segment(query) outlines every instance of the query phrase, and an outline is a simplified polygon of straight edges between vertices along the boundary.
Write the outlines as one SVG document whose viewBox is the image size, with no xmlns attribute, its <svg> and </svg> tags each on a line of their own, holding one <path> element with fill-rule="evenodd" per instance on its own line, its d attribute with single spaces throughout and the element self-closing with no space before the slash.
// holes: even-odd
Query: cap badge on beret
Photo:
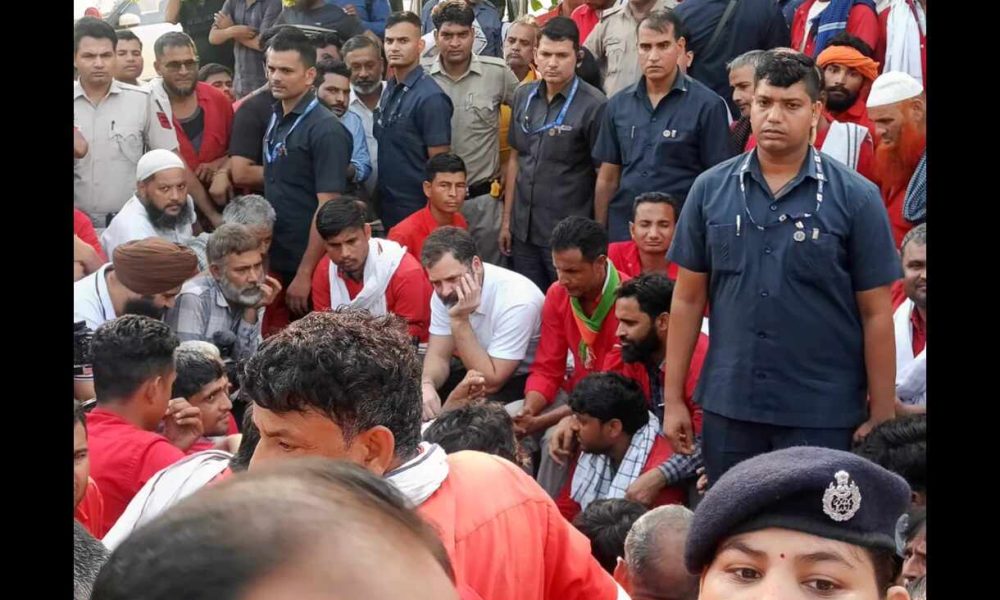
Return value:
<svg viewBox="0 0 1000 600">
<path fill-rule="evenodd" d="M 835 473 L 836 483 L 831 483 L 825 491 L 823 497 L 823 509 L 825 514 L 835 521 L 840 522 L 847 521 L 854 517 L 860 508 L 862 498 L 860 490 L 856 484 L 851 480 L 848 472 L 842 470 Z"/>
</svg>

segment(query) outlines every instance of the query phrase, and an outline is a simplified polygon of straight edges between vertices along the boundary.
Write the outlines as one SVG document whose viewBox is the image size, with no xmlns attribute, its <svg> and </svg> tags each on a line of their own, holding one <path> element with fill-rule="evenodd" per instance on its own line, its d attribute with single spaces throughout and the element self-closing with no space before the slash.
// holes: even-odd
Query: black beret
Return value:
<svg viewBox="0 0 1000 600">
<path fill-rule="evenodd" d="M 697 507 L 686 544 L 685 560 L 688 570 L 697 575 L 710 563 L 719 544 L 732 535 L 773 527 L 794 530 L 873 549 L 895 550 L 894 534 L 897 520 L 908 508 L 911 495 L 909 486 L 903 478 L 863 458 L 847 452 L 823 448 L 802 446 L 780 450 L 756 456 L 734 466 L 715 482 Z"/>
</svg>

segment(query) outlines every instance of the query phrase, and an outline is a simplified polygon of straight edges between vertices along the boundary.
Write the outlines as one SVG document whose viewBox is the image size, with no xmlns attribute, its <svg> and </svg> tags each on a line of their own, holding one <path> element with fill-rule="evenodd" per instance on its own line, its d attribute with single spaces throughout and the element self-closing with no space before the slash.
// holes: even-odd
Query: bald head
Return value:
<svg viewBox="0 0 1000 600">
<path fill-rule="evenodd" d="M 669 505 L 655 508 L 646 513 L 636 521 L 625 540 L 624 563 L 620 563 L 615 572 L 615 577 L 633 598 L 655 598 L 663 600 L 696 600 L 698 593 L 698 579 L 687 571 L 684 562 L 684 549 L 694 512 L 681 505 Z"/>
<path fill-rule="evenodd" d="M 412 511 L 391 484 L 349 463 L 310 458 L 285 461 L 274 467 L 235 477 L 200 491 L 132 535 L 115 551 L 95 583 L 93 600 L 143 597 L 152 600 L 175 598 L 201 599 L 237 597 L 247 600 L 267 598 L 292 598 L 307 600 L 420 598 L 427 599 L 458 599 L 447 554 L 433 531 Z"/>
</svg>

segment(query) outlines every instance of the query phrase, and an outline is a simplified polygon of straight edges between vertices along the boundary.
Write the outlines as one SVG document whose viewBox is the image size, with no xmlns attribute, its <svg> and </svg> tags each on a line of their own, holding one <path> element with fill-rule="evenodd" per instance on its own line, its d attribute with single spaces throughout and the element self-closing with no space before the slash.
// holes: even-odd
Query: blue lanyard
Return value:
<svg viewBox="0 0 1000 600">
<path fill-rule="evenodd" d="M 279 156 L 287 155 L 286 144 L 288 138 L 297 126 L 318 104 L 318 99 L 314 98 L 307 106 L 303 112 L 299 115 L 281 141 L 275 143 L 272 138 L 277 120 L 277 114 L 273 113 L 267 130 L 265 135 L 263 152 L 265 159 L 269 164 L 275 162 Z"/>
<path fill-rule="evenodd" d="M 528 127 L 529 121 L 529 114 L 528 109 L 532 100 L 537 96 L 541 83 L 536 84 L 529 94 L 524 107 L 524 116 L 521 125 L 521 129 L 525 134 L 532 135 L 542 133 L 548 130 L 561 127 L 571 104 L 577 91 L 580 78 L 577 75 L 574 80 L 569 93 L 563 106 L 554 121 L 543 125 L 536 129 L 529 131 Z"/>
<path fill-rule="evenodd" d="M 383 113 L 380 109 L 380 114 L 378 120 L 379 127 L 386 127 L 396 122 L 399 116 L 399 112 L 406 93 L 424 77 L 425 73 L 421 67 L 417 67 L 420 69 L 420 74 L 414 82 L 413 86 L 408 86 L 401 82 L 397 82 L 396 87 L 402 87 L 402 92 L 400 92 L 398 98 L 393 107 L 393 111 L 386 111 Z M 396 92 L 395 86 L 386 99 L 387 103 L 394 96 Z M 382 114 L 388 113 L 388 119 L 383 121 Z"/>
<path fill-rule="evenodd" d="M 749 209 L 747 198 L 745 182 L 745 176 L 749 170 L 749 164 L 752 157 L 756 151 L 756 149 L 748 153 L 741 166 L 739 174 L 740 182 L 740 187 L 743 199 L 744 207 L 745 212 L 750 222 L 759 230 L 764 231 L 766 227 L 758 224 L 754 219 Z M 819 213 L 823 200 L 823 188 L 825 180 L 820 154 L 814 147 L 810 146 L 809 150 L 812 158 L 816 164 L 817 174 L 817 188 L 815 213 Z M 786 214 L 781 214 L 778 219 L 778 224 L 784 223 L 790 216 Z M 808 218 L 813 216 L 813 213 L 803 213 L 800 218 Z M 740 231 L 739 223 L 739 219 L 737 219 L 737 236 Z M 795 224 L 801 230 L 801 219 Z"/>
</svg>

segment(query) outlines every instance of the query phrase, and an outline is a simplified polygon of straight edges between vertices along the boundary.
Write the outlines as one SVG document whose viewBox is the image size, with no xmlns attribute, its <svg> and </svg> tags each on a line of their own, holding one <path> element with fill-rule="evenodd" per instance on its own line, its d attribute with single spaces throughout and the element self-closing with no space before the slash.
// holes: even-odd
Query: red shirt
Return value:
<svg viewBox="0 0 1000 600">
<path fill-rule="evenodd" d="M 878 19 L 880 31 L 879 41 L 874 48 L 875 57 L 874 58 L 880 65 L 880 69 L 884 72 L 885 58 L 887 50 L 888 37 L 887 32 L 888 20 L 890 13 L 890 9 L 885 9 L 879 14 Z M 922 31 L 919 33 L 920 41 L 920 48 L 922 75 L 922 81 L 925 91 L 927 86 L 926 35 Z M 914 18 L 916 18 L 916 10 L 914 6 L 914 0 L 905 0 L 906 7 L 914 13 Z"/>
<path fill-rule="evenodd" d="M 618 342 L 616 334 L 618 322 L 613 310 L 608 312 L 594 345 L 589 349 L 593 357 L 592 366 L 589 370 L 579 352 L 581 336 L 573 314 L 569 295 L 561 284 L 555 282 L 548 288 L 542 310 L 540 338 L 530 373 L 525 386 L 525 392 L 534 391 L 541 393 L 549 403 L 553 402 L 559 389 L 571 390 L 577 381 L 593 371 L 599 371 L 607 355 Z M 567 351 L 572 352 L 574 367 L 571 377 L 566 380 L 566 361 Z M 621 283 L 631 278 L 627 274 L 619 272 Z"/>
<path fill-rule="evenodd" d="M 419 514 L 434 526 L 451 560 L 459 589 L 470 588 L 482 598 L 492 600 L 613 600 L 619 596 L 613 580 L 592 557 L 589 540 L 560 516 L 557 507 L 543 489 L 519 467 L 498 457 L 479 452 L 462 451 L 447 455 L 448 475 L 439 488 L 417 508 Z"/>
<path fill-rule="evenodd" d="M 413 255 L 407 253 L 403 257 L 391 279 L 386 291 L 386 304 L 388 312 L 398 315 L 407 321 L 410 336 L 419 338 L 421 342 L 427 342 L 430 319 L 430 300 L 433 290 L 421 265 Z M 329 270 L 330 260 L 328 256 L 324 256 L 318 263 L 313 275 L 312 288 L 313 311 L 326 311 L 331 309 Z M 347 288 L 350 298 L 354 299 L 364 286 L 362 282 L 355 281 L 338 271 Z"/>
<path fill-rule="evenodd" d="M 882 197 L 887 209 L 890 222 L 892 227 L 892 232 L 898 249 L 901 245 L 903 239 L 907 232 L 916 225 L 906 220 L 903 214 L 903 208 L 905 201 L 908 184 L 908 180 L 907 183 L 894 188 L 887 189 L 880 185 L 880 189 Z"/>
<path fill-rule="evenodd" d="M 74 517 L 92 535 L 99 540 L 108 532 L 104 527 L 104 500 L 99 488 L 93 478 L 88 477 L 88 482 L 85 495 L 75 510 Z"/>
<path fill-rule="evenodd" d="M 923 351 L 926 345 L 926 322 L 914 305 L 910 318 L 912 331 L 912 348 L 914 356 L 916 356 Z"/>
<path fill-rule="evenodd" d="M 91 474 L 100 489 L 104 499 L 104 519 L 98 526 L 105 531 L 110 530 L 137 492 L 158 471 L 184 458 L 184 453 L 163 436 L 154 432 L 142 430 L 111 411 L 99 407 L 86 414 Z"/>
<path fill-rule="evenodd" d="M 858 3 L 851 8 L 848 14 L 846 32 L 861 39 L 874 49 L 878 43 L 881 31 L 878 17 L 875 12 L 870 6 Z M 799 51 L 805 34 L 807 20 L 810 9 L 816 0 L 807 0 L 795 11 L 791 31 L 791 47 Z M 804 49 L 804 54 L 814 58 L 818 55 L 815 46 L 817 28 L 813 27 L 809 33 L 809 38 Z"/>
<path fill-rule="evenodd" d="M 641 276 L 642 272 L 641 260 L 637 244 L 632 240 L 610 243 L 608 250 L 608 257 L 618 270 L 621 273 L 627 274 L 630 278 Z M 677 265 L 668 261 L 666 273 L 660 273 L 665 275 L 672 281 L 676 281 L 678 269 Z"/>
<path fill-rule="evenodd" d="M 555 499 L 556 504 L 560 512 L 567 521 L 572 521 L 581 511 L 580 505 L 570 496 L 572 482 L 577 464 L 578 456 L 573 459 L 568 471 L 568 476 L 564 485 Z M 662 435 L 657 435 L 646 461 L 639 474 L 643 474 L 658 467 L 662 463 L 669 459 L 673 452 L 669 443 Z M 686 499 L 686 493 L 684 489 L 676 486 L 665 486 L 657 495 L 649 508 L 672 504 L 683 504 Z"/>
<path fill-rule="evenodd" d="M 419 262 L 424 241 L 435 229 L 442 226 L 437 223 L 428 205 L 424 208 L 414 213 L 389 230 L 387 239 L 394 241 L 405 247 Z M 451 225 L 463 229 L 468 229 L 468 223 L 460 213 L 453 213 Z"/>
<path fill-rule="evenodd" d="M 89 217 L 82 211 L 74 207 L 74 234 L 93 248 L 101 259 L 106 262 L 108 261 L 107 257 L 100 243 L 94 227 Z"/>
<path fill-rule="evenodd" d="M 586 3 L 577 7 L 571 14 L 571 19 L 576 23 L 579 30 L 579 38 L 580 44 L 582 47 L 590 33 L 596 26 L 600 19 L 600 12 L 592 8 Z"/>
<path fill-rule="evenodd" d="M 536 17 L 535 21 L 538 27 L 542 27 L 550 20 L 558 16 L 562 16 L 563 4 L 564 3 L 560 2 L 558 4 L 548 11 Z"/>
<path fill-rule="evenodd" d="M 201 164 L 213 161 L 227 155 L 232 127 L 234 113 L 232 105 L 222 92 L 204 82 L 197 82 L 195 92 L 198 104 L 203 114 L 204 127 L 200 149 L 196 154 L 194 147 L 181 126 L 175 114 L 173 118 L 173 123 L 179 146 L 179 153 L 189 168 L 194 169 Z"/>
<path fill-rule="evenodd" d="M 700 375 L 709 347 L 709 337 L 701 332 L 694 348 L 684 388 L 684 400 L 692 419 L 692 423 L 695 433 L 701 433 L 703 412 L 700 406 L 694 402 L 694 397 Z M 620 344 L 616 346 L 606 358 L 602 371 L 618 372 L 634 380 L 639 383 L 649 403 L 651 411 L 654 402 L 663 402 L 662 398 L 655 399 L 651 397 L 651 388 L 649 378 L 649 373 L 645 365 L 641 363 L 626 363 L 622 360 Z"/>
</svg>

